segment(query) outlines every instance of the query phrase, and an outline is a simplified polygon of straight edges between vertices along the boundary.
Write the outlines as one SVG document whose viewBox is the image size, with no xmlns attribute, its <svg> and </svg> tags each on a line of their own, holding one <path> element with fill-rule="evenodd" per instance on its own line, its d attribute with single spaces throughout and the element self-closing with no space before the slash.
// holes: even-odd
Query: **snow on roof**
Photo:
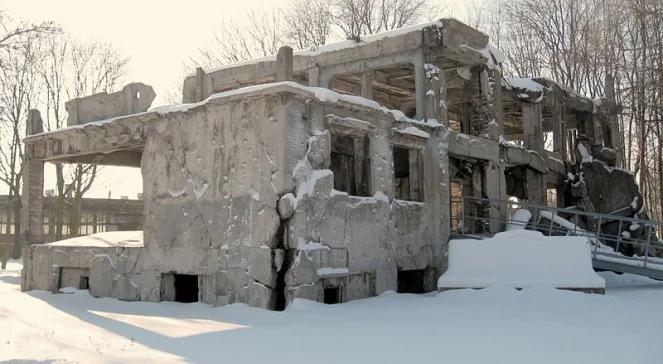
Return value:
<svg viewBox="0 0 663 364">
<path fill-rule="evenodd" d="M 293 52 L 293 56 L 308 57 L 312 57 L 336 51 L 360 46 L 372 43 L 378 41 L 403 35 L 409 33 L 421 30 L 430 26 L 441 26 L 442 22 L 439 20 L 423 23 L 381 32 L 361 37 L 359 41 L 351 40 L 345 40 L 302 50 L 297 50 Z M 266 62 L 272 62 L 276 60 L 276 54 L 264 57 L 212 68 L 206 70 L 207 74 L 222 70 Z M 188 76 L 193 76 L 193 73 Z"/>
<path fill-rule="evenodd" d="M 101 247 L 105 248 L 120 247 L 143 247 L 143 230 L 138 231 L 124 231 L 106 232 L 83 236 L 53 242 L 44 245 L 53 246 L 76 247 Z"/>
<path fill-rule="evenodd" d="M 559 288 L 605 288 L 605 281 L 595 273 L 592 267 L 591 252 L 587 238 L 570 236 L 545 236 L 539 232 L 527 230 L 513 230 L 496 234 L 494 237 L 481 240 L 464 239 L 460 240 L 451 240 L 449 244 L 449 261 L 448 270 L 439 278 L 438 288 L 483 288 L 491 286 L 509 286 L 518 288 L 538 286 L 545 286 Z"/>
<path fill-rule="evenodd" d="M 293 81 L 278 82 L 249 86 L 217 93 L 211 95 L 205 100 L 195 103 L 167 105 L 154 107 L 144 112 L 115 117 L 71 126 L 41 133 L 28 136 L 23 141 L 28 141 L 34 138 L 62 131 L 80 129 L 92 126 L 102 126 L 119 120 L 151 114 L 157 114 L 163 116 L 173 113 L 182 112 L 204 105 L 213 100 L 247 94 L 250 93 L 263 92 L 272 89 L 276 92 L 281 91 L 278 89 L 287 90 L 288 88 L 310 93 L 321 102 L 330 103 L 344 102 L 381 111 L 392 116 L 396 121 L 428 126 L 433 127 L 438 127 L 442 125 L 437 122 L 424 122 L 419 120 L 408 118 L 404 113 L 399 110 L 389 109 L 372 100 L 358 96 L 342 94 L 326 88 L 318 87 L 304 86 Z"/>
<path fill-rule="evenodd" d="M 506 57 L 504 55 L 497 47 L 490 43 L 482 49 L 477 49 L 465 44 L 461 45 L 460 47 L 469 49 L 473 51 L 477 52 L 484 56 L 487 60 L 487 66 L 492 69 L 496 68 L 505 61 Z"/>
<path fill-rule="evenodd" d="M 426 138 L 426 139 L 430 137 L 430 134 L 414 126 L 408 126 L 408 127 L 401 129 L 393 129 L 398 132 L 402 134 L 406 134 L 422 138 Z"/>
<path fill-rule="evenodd" d="M 431 26 L 442 26 L 442 22 L 439 20 L 430 22 L 422 23 L 386 31 L 364 36 L 360 38 L 359 42 L 352 40 L 346 40 L 311 48 L 311 49 L 298 51 L 294 54 L 305 56 L 312 56 L 358 46 L 382 40 L 387 38 L 391 38 L 418 31 Z"/>
<path fill-rule="evenodd" d="M 536 82 L 531 78 L 504 78 L 503 82 L 503 86 L 505 86 L 510 89 L 519 89 L 528 91 L 533 92 L 543 92 L 545 86 L 542 85 Z"/>
</svg>

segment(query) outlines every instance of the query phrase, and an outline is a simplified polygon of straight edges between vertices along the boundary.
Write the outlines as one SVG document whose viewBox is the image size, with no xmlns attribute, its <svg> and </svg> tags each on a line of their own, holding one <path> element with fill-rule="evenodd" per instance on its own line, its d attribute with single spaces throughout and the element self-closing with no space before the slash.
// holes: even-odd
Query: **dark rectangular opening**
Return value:
<svg viewBox="0 0 663 364">
<path fill-rule="evenodd" d="M 418 150 L 410 148 L 395 146 L 393 150 L 394 176 L 395 198 L 397 199 L 423 202 L 423 195 L 422 186 L 423 174 L 421 169 L 420 154 Z"/>
<path fill-rule="evenodd" d="M 424 285 L 424 279 L 425 269 L 419 270 L 399 270 L 397 273 L 397 282 L 398 286 L 397 291 L 399 293 L 412 293 L 417 294 L 425 292 Z"/>
<path fill-rule="evenodd" d="M 160 296 L 162 301 L 173 301 L 187 303 L 198 302 L 199 289 L 198 282 L 198 276 L 194 275 L 170 273 L 163 273 L 161 281 L 161 291 Z"/>
<path fill-rule="evenodd" d="M 340 291 L 340 287 L 326 287 L 328 288 L 324 288 L 324 293 L 323 302 L 326 304 L 336 304 L 341 302 Z"/>
<path fill-rule="evenodd" d="M 89 288 L 89 277 L 85 276 L 81 276 L 80 279 L 79 285 L 79 289 L 84 290 L 88 290 Z"/>
<path fill-rule="evenodd" d="M 178 274 L 174 274 L 174 279 L 175 297 L 174 301 L 178 302 L 189 303 L 194 302 L 198 302 L 199 287 L 198 286 L 198 275 Z"/>
<path fill-rule="evenodd" d="M 361 196 L 369 196 L 369 182 L 368 184 L 370 163 L 369 154 L 369 141 L 367 137 L 356 137 L 345 135 L 332 134 L 331 139 L 332 144 L 331 148 L 330 163 L 330 168 L 334 175 L 334 189 L 340 191 L 346 192 L 350 195 Z"/>
</svg>

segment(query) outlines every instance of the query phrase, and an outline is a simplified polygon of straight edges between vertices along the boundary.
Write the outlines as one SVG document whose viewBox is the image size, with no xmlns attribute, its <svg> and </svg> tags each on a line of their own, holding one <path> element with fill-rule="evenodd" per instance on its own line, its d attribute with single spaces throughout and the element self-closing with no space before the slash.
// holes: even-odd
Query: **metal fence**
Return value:
<svg viewBox="0 0 663 364">
<path fill-rule="evenodd" d="M 472 197 L 451 200 L 451 220 L 452 234 L 457 235 L 484 236 L 510 228 L 521 228 L 538 231 L 549 236 L 586 236 L 592 244 L 592 254 L 594 259 L 612 260 L 625 264 L 631 264 L 646 268 L 650 266 L 663 270 L 663 245 L 656 232 L 663 228 L 663 222 L 639 219 L 620 216 L 588 212 L 571 208 L 557 208 L 523 202 Z"/>
</svg>

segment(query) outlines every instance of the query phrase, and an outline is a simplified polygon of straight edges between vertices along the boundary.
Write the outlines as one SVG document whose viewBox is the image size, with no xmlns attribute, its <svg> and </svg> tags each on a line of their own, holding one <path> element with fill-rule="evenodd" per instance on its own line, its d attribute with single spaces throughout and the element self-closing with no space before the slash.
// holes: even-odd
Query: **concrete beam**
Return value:
<svg viewBox="0 0 663 364">
<path fill-rule="evenodd" d="M 448 149 L 450 154 L 475 159 L 498 161 L 500 148 L 498 142 L 483 138 L 460 133 L 449 130 L 449 145 Z"/>
</svg>

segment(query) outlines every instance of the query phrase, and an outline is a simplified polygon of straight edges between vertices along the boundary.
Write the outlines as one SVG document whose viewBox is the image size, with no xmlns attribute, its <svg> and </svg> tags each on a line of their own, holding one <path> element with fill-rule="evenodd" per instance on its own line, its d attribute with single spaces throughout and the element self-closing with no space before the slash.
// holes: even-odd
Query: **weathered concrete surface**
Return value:
<svg viewBox="0 0 663 364">
<path fill-rule="evenodd" d="M 397 270 L 426 269 L 426 288 L 433 289 L 435 281 L 444 269 L 445 244 L 448 234 L 448 129 L 397 121 L 390 113 L 358 103 L 320 101 L 314 93 L 276 83 L 273 88 L 213 99 L 178 112 L 148 114 L 139 118 L 125 117 L 106 124 L 83 129 L 95 139 L 112 132 L 121 140 L 141 145 L 145 206 L 144 248 L 117 250 L 105 248 L 36 246 L 29 251 L 23 289 L 50 289 L 63 267 L 69 277 L 88 271 L 91 294 L 131 300 L 163 300 L 163 275 L 173 273 L 199 276 L 199 300 L 212 304 L 244 303 L 265 308 L 275 308 L 279 302 L 297 297 L 320 299 L 325 285 L 341 285 L 343 301 L 373 295 L 396 287 Z M 367 176 L 371 197 L 357 197 L 334 191 L 334 177 L 330 170 L 330 131 L 365 135 L 370 144 L 370 167 Z M 394 144 L 415 150 L 422 155 L 424 202 L 394 200 L 392 148 Z M 32 145 L 52 145 L 59 141 L 68 141 L 72 158 L 96 151 L 80 134 L 80 128 L 30 138 Z M 330 249 L 309 250 L 309 240 Z M 53 156 L 53 151 L 42 154 L 42 158 Z"/>
<path fill-rule="evenodd" d="M 132 83 L 127 85 L 120 91 L 112 93 L 103 92 L 88 96 L 77 98 L 66 102 L 65 107 L 68 113 L 67 125 L 71 126 L 114 117 L 142 112 L 147 110 L 156 96 L 151 86 L 141 83 Z"/>
</svg>

